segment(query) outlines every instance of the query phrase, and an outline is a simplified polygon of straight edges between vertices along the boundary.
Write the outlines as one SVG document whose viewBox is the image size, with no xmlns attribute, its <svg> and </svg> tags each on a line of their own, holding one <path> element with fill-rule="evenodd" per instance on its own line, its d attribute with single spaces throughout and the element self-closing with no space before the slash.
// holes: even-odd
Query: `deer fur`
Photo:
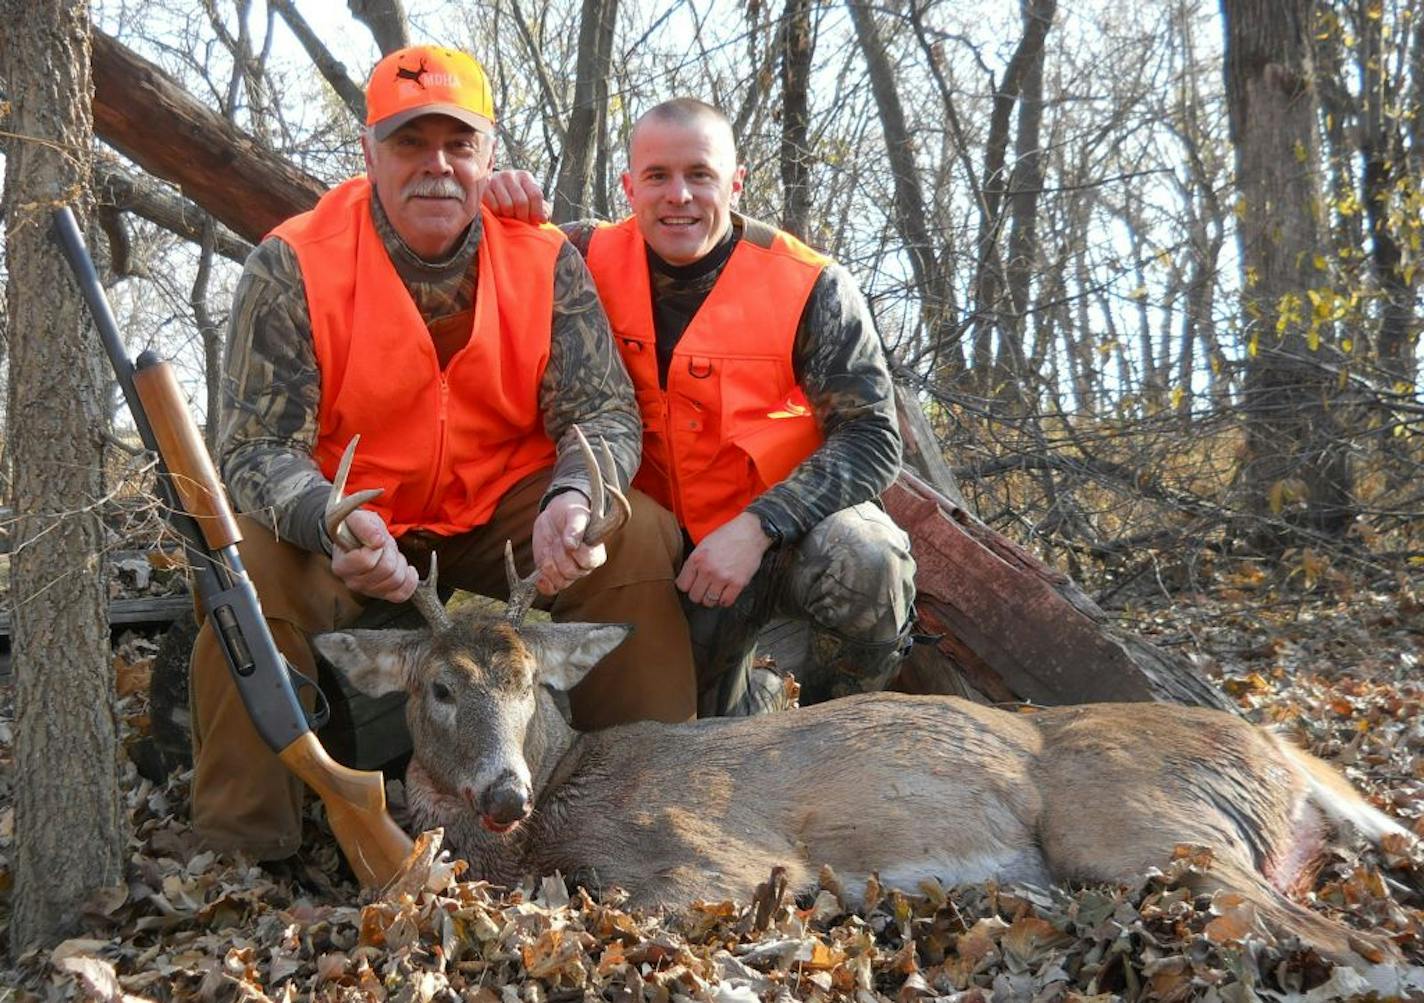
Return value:
<svg viewBox="0 0 1424 1003">
<path fill-rule="evenodd" d="M 863 694 L 781 714 L 676 725 L 645 722 L 582 735 L 569 727 L 551 691 L 570 688 L 629 632 L 628 626 L 534 623 L 519 626 L 459 616 L 447 631 L 349 631 L 316 637 L 316 648 L 368 694 L 405 690 L 414 755 L 406 781 L 414 823 L 422 829 L 443 826 L 449 843 L 471 862 L 474 877 L 512 885 L 527 874 L 557 871 L 628 890 L 634 906 L 669 906 L 697 899 L 748 899 L 776 864 L 785 867 L 791 887 L 814 887 L 821 864 L 829 864 L 852 892 L 874 871 L 883 885 L 914 890 L 921 879 L 934 877 L 947 886 L 990 879 L 1023 883 L 1130 882 L 1167 864 L 1179 843 L 1209 848 L 1213 865 L 1190 880 L 1194 894 L 1230 889 L 1246 897 L 1271 931 L 1289 931 L 1333 960 L 1356 965 L 1398 955 L 1387 937 L 1355 930 L 1293 902 L 1285 894 L 1308 886 L 1325 848 L 1346 827 L 1373 841 L 1405 829 L 1371 806 L 1334 770 L 1268 731 L 1220 711 L 1161 704 L 1097 704 L 1018 714 L 948 697 Z"/>
</svg>

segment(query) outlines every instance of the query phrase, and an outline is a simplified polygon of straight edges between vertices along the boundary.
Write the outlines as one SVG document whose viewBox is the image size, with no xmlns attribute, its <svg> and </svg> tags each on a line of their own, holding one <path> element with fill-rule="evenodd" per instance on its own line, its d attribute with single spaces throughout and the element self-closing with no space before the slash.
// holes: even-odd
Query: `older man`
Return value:
<svg viewBox="0 0 1424 1003">
<path fill-rule="evenodd" d="M 590 513 L 585 472 L 577 460 L 572 424 L 607 442 L 624 485 L 639 464 L 640 430 L 634 396 L 585 265 L 556 229 L 496 218 L 478 207 L 492 167 L 494 112 L 485 73 L 469 55 L 449 49 L 421 46 L 395 52 L 375 66 L 367 88 L 368 121 L 361 140 L 368 173 L 336 187 L 312 210 L 281 224 L 251 255 L 235 296 L 226 369 L 229 405 L 220 446 L 223 475 L 243 517 L 243 555 L 280 648 L 303 673 L 314 674 L 308 634 L 351 622 L 371 600 L 406 601 L 431 555 L 437 555 L 441 582 L 490 595 L 503 595 L 502 547 L 511 537 L 520 567 L 534 563 L 556 619 L 634 622 L 640 629 L 572 695 L 576 723 L 585 728 L 636 719 L 685 720 L 696 710 L 690 645 L 673 580 L 681 536 L 667 512 L 633 491 L 631 520 L 606 547 L 582 543 Z M 210 628 L 203 628 L 190 668 L 196 769 L 192 794 L 194 826 L 208 843 L 272 860 L 299 847 L 301 788 L 262 744 L 246 717 Z M 331 540 L 321 515 L 343 447 L 361 435 L 349 488 L 383 488 L 384 493 L 346 521 L 359 547 Z"/>
<path fill-rule="evenodd" d="M 762 709 L 776 697 L 748 686 L 756 633 L 774 614 L 810 620 L 813 662 L 803 675 L 803 703 L 884 686 L 899 663 L 912 614 L 914 565 L 905 535 L 874 502 L 898 472 L 901 446 L 894 413 L 893 390 L 873 321 L 854 282 L 845 270 L 788 234 L 735 212 L 744 182 L 729 121 L 719 110 L 695 99 L 677 99 L 656 106 L 635 122 L 622 184 L 633 214 L 616 225 L 575 224 L 565 229 L 588 263 L 634 384 L 645 426 L 643 464 L 634 483 L 675 513 L 691 544 L 676 584 L 684 592 L 699 662 L 703 713 L 747 713 Z M 542 201 L 526 176 L 500 175 L 490 201 L 509 216 L 542 216 Z"/>
</svg>

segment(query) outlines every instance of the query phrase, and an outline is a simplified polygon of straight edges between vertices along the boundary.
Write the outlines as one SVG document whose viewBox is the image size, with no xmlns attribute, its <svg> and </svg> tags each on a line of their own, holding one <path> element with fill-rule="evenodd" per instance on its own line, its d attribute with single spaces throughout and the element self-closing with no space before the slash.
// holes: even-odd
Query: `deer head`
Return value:
<svg viewBox="0 0 1424 1003">
<path fill-rule="evenodd" d="M 542 686 L 565 691 L 578 683 L 597 662 L 632 633 L 629 625 L 530 623 L 516 629 L 512 624 L 474 612 L 447 619 L 445 628 L 357 630 L 319 635 L 313 642 L 316 649 L 359 689 L 373 696 L 403 690 L 407 696 L 406 716 L 416 760 L 441 792 L 460 798 L 491 833 L 508 832 L 531 813 L 536 792 L 532 786 L 551 743 L 549 728 L 566 730 L 551 699 L 540 694 Z M 544 727 L 530 727 L 542 713 Z"/>
</svg>

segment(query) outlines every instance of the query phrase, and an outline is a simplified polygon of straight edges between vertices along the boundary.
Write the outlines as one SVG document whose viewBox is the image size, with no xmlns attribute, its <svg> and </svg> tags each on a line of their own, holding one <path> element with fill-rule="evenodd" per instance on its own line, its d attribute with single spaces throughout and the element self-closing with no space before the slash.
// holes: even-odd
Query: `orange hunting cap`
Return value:
<svg viewBox="0 0 1424 1003">
<path fill-rule="evenodd" d="M 488 80 L 480 64 L 463 51 L 433 46 L 412 46 L 395 51 L 382 59 L 372 71 L 366 90 L 367 126 L 371 127 L 377 140 L 383 140 L 393 131 L 414 118 L 428 114 L 443 114 L 457 119 L 477 129 L 488 129 L 494 119 L 492 96 Z"/>
</svg>

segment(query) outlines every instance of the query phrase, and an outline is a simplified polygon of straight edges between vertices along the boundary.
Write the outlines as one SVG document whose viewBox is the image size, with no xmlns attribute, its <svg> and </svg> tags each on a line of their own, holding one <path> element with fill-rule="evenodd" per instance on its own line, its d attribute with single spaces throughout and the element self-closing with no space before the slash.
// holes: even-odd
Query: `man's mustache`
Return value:
<svg viewBox="0 0 1424 1003">
<path fill-rule="evenodd" d="M 401 191 L 402 200 L 419 197 L 430 198 L 448 198 L 464 201 L 467 196 L 466 190 L 456 179 L 446 176 L 417 178 L 406 184 Z"/>
</svg>

